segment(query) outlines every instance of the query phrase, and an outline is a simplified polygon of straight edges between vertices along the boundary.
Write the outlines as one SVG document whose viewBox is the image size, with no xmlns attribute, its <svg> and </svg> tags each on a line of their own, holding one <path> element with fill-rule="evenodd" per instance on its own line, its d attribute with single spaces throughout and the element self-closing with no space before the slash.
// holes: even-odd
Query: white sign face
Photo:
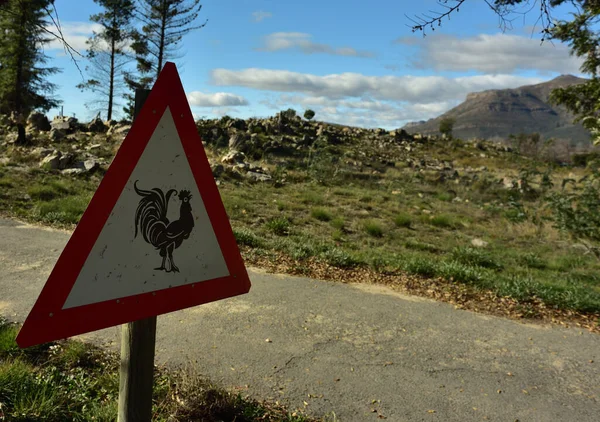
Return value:
<svg viewBox="0 0 600 422">
<path fill-rule="evenodd" d="M 178 135 L 171 111 L 167 108 L 130 177 L 88 257 L 64 305 L 64 309 L 115 299 L 228 276 L 229 272 Z"/>
</svg>

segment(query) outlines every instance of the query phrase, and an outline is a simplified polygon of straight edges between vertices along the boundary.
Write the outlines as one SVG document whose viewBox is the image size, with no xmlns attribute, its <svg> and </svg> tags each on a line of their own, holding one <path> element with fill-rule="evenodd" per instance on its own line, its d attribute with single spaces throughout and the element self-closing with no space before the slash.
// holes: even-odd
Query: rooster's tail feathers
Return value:
<svg viewBox="0 0 600 422">
<path fill-rule="evenodd" d="M 138 230 L 141 231 L 145 241 L 157 247 L 158 238 L 165 230 L 169 222 L 167 218 L 168 202 L 170 198 L 177 191 L 173 189 L 169 190 L 165 196 L 160 188 L 154 188 L 151 190 L 145 190 L 137 188 L 137 179 L 134 184 L 134 188 L 137 194 L 142 196 L 135 213 L 135 237 L 137 237 Z"/>
</svg>

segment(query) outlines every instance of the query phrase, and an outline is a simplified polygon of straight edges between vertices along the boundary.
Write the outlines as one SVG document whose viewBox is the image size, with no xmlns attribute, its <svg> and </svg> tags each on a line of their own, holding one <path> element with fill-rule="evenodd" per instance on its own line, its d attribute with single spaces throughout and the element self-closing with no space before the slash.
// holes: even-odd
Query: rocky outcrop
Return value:
<svg viewBox="0 0 600 422">
<path fill-rule="evenodd" d="M 46 115 L 42 113 L 38 112 L 34 112 L 29 115 L 27 122 L 27 131 L 29 132 L 33 130 L 42 131 L 48 131 L 52 128 L 48 119 Z"/>
<path fill-rule="evenodd" d="M 108 128 L 104 122 L 98 117 L 96 117 L 96 118 L 89 123 L 88 122 L 87 129 L 88 131 L 94 133 L 103 133 L 107 132 Z"/>
</svg>

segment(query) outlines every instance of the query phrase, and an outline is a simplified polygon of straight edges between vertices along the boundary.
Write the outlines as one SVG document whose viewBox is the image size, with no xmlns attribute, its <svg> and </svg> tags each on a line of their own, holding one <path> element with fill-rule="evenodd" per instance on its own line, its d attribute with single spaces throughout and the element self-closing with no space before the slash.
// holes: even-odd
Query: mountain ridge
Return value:
<svg viewBox="0 0 600 422">
<path fill-rule="evenodd" d="M 403 129 L 412 134 L 419 133 L 426 135 L 439 134 L 439 124 L 442 119 L 447 117 L 456 119 L 452 135 L 462 139 L 481 138 L 493 140 L 501 140 L 520 133 L 540 133 L 544 139 L 553 139 L 566 141 L 576 144 L 590 143 L 590 134 L 580 123 L 573 123 L 574 116 L 562 106 L 550 104 L 548 99 L 552 90 L 586 82 L 586 80 L 572 75 L 560 75 L 552 80 L 532 85 L 527 85 L 511 89 L 490 90 L 468 93 L 464 102 L 439 116 L 426 121 L 410 122 L 403 126 Z"/>
</svg>

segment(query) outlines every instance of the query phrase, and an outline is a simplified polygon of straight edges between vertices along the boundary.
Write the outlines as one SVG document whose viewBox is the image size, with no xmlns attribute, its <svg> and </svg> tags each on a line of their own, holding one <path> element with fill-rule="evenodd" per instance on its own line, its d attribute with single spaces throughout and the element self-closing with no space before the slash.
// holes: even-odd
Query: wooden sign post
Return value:
<svg viewBox="0 0 600 422">
<path fill-rule="evenodd" d="M 152 415 L 152 397 L 156 330 L 157 316 L 133 322 L 122 325 L 121 346 L 120 377 L 118 412 L 118 422 L 150 422 Z M 134 120 L 137 116 L 150 93 L 150 90 L 137 89 L 135 96 L 135 105 Z"/>
</svg>

